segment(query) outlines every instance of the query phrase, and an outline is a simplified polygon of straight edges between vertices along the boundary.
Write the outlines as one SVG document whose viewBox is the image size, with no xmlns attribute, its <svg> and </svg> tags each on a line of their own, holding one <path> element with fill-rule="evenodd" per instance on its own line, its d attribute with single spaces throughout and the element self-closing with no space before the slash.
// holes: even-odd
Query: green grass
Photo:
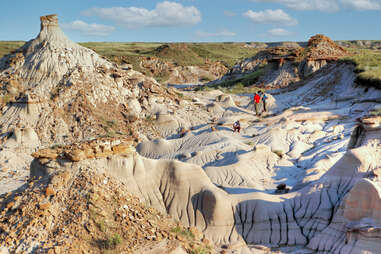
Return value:
<svg viewBox="0 0 381 254">
<path fill-rule="evenodd" d="M 340 40 L 338 41 L 334 41 L 337 43 L 343 43 L 346 47 L 355 48 L 357 49 L 364 48 L 364 46 L 367 48 L 375 48 L 375 49 L 380 47 L 381 40 Z M 359 42 L 361 41 L 363 42 L 363 46 L 362 46 L 357 42 Z"/>
<path fill-rule="evenodd" d="M 364 49 L 348 49 L 352 55 L 341 59 L 345 61 L 353 62 L 356 66 L 357 79 L 356 80 L 359 84 L 367 86 L 375 86 L 381 89 L 381 52 L 379 51 Z"/>
<path fill-rule="evenodd" d="M 209 91 L 217 89 L 225 93 L 236 94 L 240 94 L 255 93 L 264 89 L 262 89 L 255 87 L 245 87 L 242 83 L 238 83 L 229 87 L 222 87 L 218 85 L 205 86 L 201 86 L 196 89 L 196 91 Z"/>
<path fill-rule="evenodd" d="M 93 50 L 102 56 L 111 61 L 118 63 L 125 63 L 132 64 L 134 69 L 148 75 L 152 74 L 146 69 L 139 66 L 143 57 L 156 57 L 173 64 L 183 66 L 194 65 L 207 68 L 211 63 L 219 61 L 223 63 L 227 68 L 231 68 L 234 64 L 241 60 L 254 55 L 260 51 L 260 49 L 245 47 L 246 43 L 164 43 L 154 42 L 150 43 L 140 42 L 84 42 L 79 44 Z M 353 62 L 357 66 L 356 71 L 358 74 L 356 81 L 362 85 L 375 86 L 381 88 L 381 50 L 357 49 L 352 48 L 347 50 L 353 54 L 341 60 Z M 225 81 L 211 88 L 221 87 L 223 89 L 239 86 L 231 92 L 246 92 L 246 87 L 257 78 L 258 72 L 252 74 L 248 74 L 241 78 L 235 80 Z M 26 42 L 20 41 L 0 41 L 0 57 L 10 53 L 22 46 Z M 163 81 L 167 80 L 169 73 L 164 72 L 154 75 L 159 81 Z M 207 81 L 211 78 L 208 77 L 202 77 Z"/>
<path fill-rule="evenodd" d="M 171 229 L 171 233 L 172 232 L 178 235 L 182 235 L 184 237 L 189 240 L 194 240 L 195 237 L 191 231 L 187 229 L 183 228 L 178 225 L 177 226 Z"/>
<path fill-rule="evenodd" d="M 253 146 L 254 144 L 254 142 L 250 141 L 244 143 L 248 145 L 250 146 Z"/>
<path fill-rule="evenodd" d="M 113 249 L 118 245 L 121 243 L 122 243 L 122 239 L 119 234 L 115 234 L 112 236 L 108 237 L 106 241 L 105 242 L 105 248 L 108 249 Z"/>
<path fill-rule="evenodd" d="M 378 110 L 373 110 L 369 112 L 369 115 L 374 116 L 380 116 L 381 114 L 381 109 L 376 109 Z"/>
<path fill-rule="evenodd" d="M 157 57 L 166 61 L 169 61 L 175 64 L 184 66 L 189 65 L 205 66 L 209 62 L 221 61 L 226 67 L 230 68 L 238 61 L 251 56 L 257 53 L 259 49 L 245 47 L 245 43 L 167 43 L 123 42 L 84 42 L 79 44 L 93 50 L 107 59 L 120 63 L 122 61 L 132 64 L 135 69 L 139 70 L 139 62 L 142 57 Z M 26 42 L 18 41 L 0 41 L 0 57 L 11 52 L 24 44 Z"/>
<path fill-rule="evenodd" d="M 117 123 L 117 121 L 115 120 L 106 120 L 106 124 L 109 128 L 113 128 L 116 127 Z"/>
<path fill-rule="evenodd" d="M 223 63 L 226 67 L 231 68 L 234 64 L 243 59 L 255 55 L 259 50 L 254 48 L 244 47 L 245 43 L 193 43 L 191 48 L 193 52 L 194 52 L 199 56 L 204 59 L 208 59 L 212 61 L 219 61 Z"/>
<path fill-rule="evenodd" d="M 255 84 L 264 73 L 264 68 L 266 67 L 259 67 L 256 71 L 246 74 L 238 78 L 232 80 L 228 80 L 213 84 L 214 85 L 205 86 L 201 86 L 197 89 L 203 91 L 213 89 L 217 89 L 221 90 L 226 93 L 232 93 L 236 94 L 243 93 L 253 93 L 263 89 L 261 89 L 256 87 L 250 87 L 254 84 Z"/>
<path fill-rule="evenodd" d="M 147 123 L 152 124 L 153 124 L 154 120 L 154 117 L 151 115 L 146 115 L 145 120 Z"/>
<path fill-rule="evenodd" d="M 199 248 L 195 248 L 194 250 L 191 250 L 191 254 L 206 254 L 210 253 L 210 248 L 197 247 Z"/>
<path fill-rule="evenodd" d="M 20 47 L 26 43 L 23 41 L 0 41 L 0 58 L 12 52 Z"/>
</svg>

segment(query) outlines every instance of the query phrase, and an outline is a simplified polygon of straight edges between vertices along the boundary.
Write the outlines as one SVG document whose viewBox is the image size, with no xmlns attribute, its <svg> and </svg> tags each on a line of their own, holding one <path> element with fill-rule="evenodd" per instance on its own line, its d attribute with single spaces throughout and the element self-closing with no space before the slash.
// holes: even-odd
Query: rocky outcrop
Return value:
<svg viewBox="0 0 381 254">
<path fill-rule="evenodd" d="M 346 50 L 339 46 L 329 38 L 323 35 L 314 35 L 308 42 L 305 48 L 299 46 L 286 44 L 269 47 L 261 51 L 254 56 L 246 59 L 238 63 L 224 76 L 220 79 L 212 82 L 209 84 L 216 84 L 228 80 L 238 80 L 253 72 L 261 71 L 261 75 L 253 86 L 271 88 L 285 87 L 292 83 L 300 81 L 321 69 L 330 63 L 335 61 L 348 54 Z"/>
<path fill-rule="evenodd" d="M 194 227 L 185 227 L 163 214 L 141 202 L 136 196 L 132 195 L 130 186 L 122 183 L 110 175 L 110 170 L 100 171 L 90 165 L 85 168 L 72 170 L 68 168 L 61 170 L 61 163 L 68 165 L 66 158 L 54 155 L 63 150 L 69 154 L 72 152 L 69 147 L 40 151 L 35 154 L 36 158 L 31 174 L 31 178 L 23 188 L 0 196 L 0 207 L 2 212 L 0 216 L 0 233 L 1 251 L 8 251 L 12 253 L 33 253 L 37 251 L 41 252 L 62 253 L 79 253 L 86 250 L 92 253 L 99 253 L 110 251 L 132 253 L 188 253 L 192 250 L 201 250 L 205 253 L 215 253 L 213 243 L 206 238 L 202 232 Z M 113 158 L 117 155 L 109 155 L 109 160 L 102 156 L 96 160 L 108 160 L 112 163 L 118 162 Z M 89 159 L 85 159 L 74 163 L 78 165 Z M 124 153 L 123 158 L 130 156 Z M 44 176 L 38 180 L 36 176 Z M 41 173 L 44 168 L 45 175 Z"/>
<path fill-rule="evenodd" d="M 347 51 L 345 49 L 338 45 L 329 38 L 321 34 L 320 34 L 313 36 L 309 39 L 305 54 L 305 57 L 310 60 L 331 59 L 335 59 L 348 55 Z"/>
<path fill-rule="evenodd" d="M 349 48 L 361 48 L 372 49 L 376 50 L 381 48 L 381 41 L 377 40 L 351 40 L 349 41 L 334 41 L 336 44 L 342 47 Z M 275 42 L 266 43 L 253 42 L 245 44 L 246 47 L 261 48 L 275 47 L 279 46 L 294 47 L 296 48 L 301 47 L 307 47 L 308 43 L 308 42 Z"/>
</svg>

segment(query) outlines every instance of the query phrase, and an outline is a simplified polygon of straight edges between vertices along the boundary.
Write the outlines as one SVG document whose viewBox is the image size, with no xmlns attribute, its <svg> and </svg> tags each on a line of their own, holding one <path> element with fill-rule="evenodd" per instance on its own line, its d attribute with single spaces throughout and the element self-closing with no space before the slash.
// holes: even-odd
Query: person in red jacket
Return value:
<svg viewBox="0 0 381 254">
<path fill-rule="evenodd" d="M 258 111 L 260 111 L 260 107 L 261 97 L 258 93 L 255 93 L 254 98 L 254 104 L 257 117 L 258 116 L 259 116 L 262 114 Z"/>
</svg>

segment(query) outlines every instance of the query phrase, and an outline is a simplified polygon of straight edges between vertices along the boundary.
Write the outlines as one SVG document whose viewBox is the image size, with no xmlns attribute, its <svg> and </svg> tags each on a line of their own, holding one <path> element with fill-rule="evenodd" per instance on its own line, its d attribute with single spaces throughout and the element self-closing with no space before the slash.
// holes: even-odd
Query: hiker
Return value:
<svg viewBox="0 0 381 254">
<path fill-rule="evenodd" d="M 261 91 L 260 94 L 260 96 L 262 100 L 263 104 L 263 108 L 264 112 L 267 112 L 267 108 L 265 107 L 267 107 L 266 102 L 267 98 L 268 98 L 266 94 L 265 93 Z"/>
<path fill-rule="evenodd" d="M 233 132 L 234 132 L 238 131 L 236 132 L 240 133 L 240 127 L 241 129 L 239 120 L 237 120 L 233 125 Z"/>
<path fill-rule="evenodd" d="M 254 104 L 257 117 L 258 116 L 259 116 L 262 114 L 258 111 L 260 111 L 260 104 L 259 104 L 261 100 L 261 96 L 256 92 L 254 96 Z"/>
</svg>

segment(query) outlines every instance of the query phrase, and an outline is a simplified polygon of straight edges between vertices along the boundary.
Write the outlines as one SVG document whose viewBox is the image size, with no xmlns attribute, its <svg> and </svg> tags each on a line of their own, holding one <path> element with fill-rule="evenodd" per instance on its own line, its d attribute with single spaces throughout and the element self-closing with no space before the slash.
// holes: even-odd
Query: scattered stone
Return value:
<svg viewBox="0 0 381 254">
<path fill-rule="evenodd" d="M 35 158 L 41 158 L 52 159 L 56 159 L 58 156 L 57 151 L 53 149 L 48 148 L 46 149 L 42 149 L 36 152 L 32 153 L 32 156 Z"/>
<path fill-rule="evenodd" d="M 43 210 L 48 210 L 51 206 L 52 205 L 48 202 L 44 202 L 46 203 L 41 203 L 39 206 L 40 209 Z"/>
<path fill-rule="evenodd" d="M 11 201 L 13 202 L 9 202 L 6 206 L 8 209 L 12 209 L 14 207 L 15 203 L 16 202 Z"/>
<path fill-rule="evenodd" d="M 54 189 L 53 188 L 48 186 L 45 190 L 45 194 L 47 197 L 52 196 L 54 196 L 56 193 Z"/>
</svg>

